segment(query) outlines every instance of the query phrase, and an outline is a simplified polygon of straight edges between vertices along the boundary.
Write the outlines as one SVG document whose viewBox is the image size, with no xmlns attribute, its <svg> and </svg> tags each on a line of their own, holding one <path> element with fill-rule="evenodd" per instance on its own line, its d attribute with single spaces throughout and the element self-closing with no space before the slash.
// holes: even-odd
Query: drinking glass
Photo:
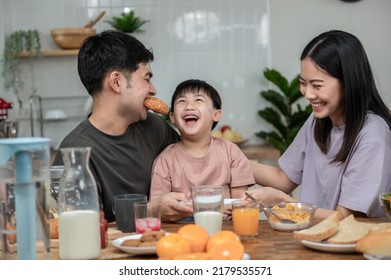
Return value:
<svg viewBox="0 0 391 280">
<path fill-rule="evenodd" d="M 146 202 L 136 202 L 133 204 L 134 208 L 135 224 L 136 232 L 140 234 L 150 231 L 159 231 L 161 226 L 161 224 L 160 207 L 154 207 Z"/>
<path fill-rule="evenodd" d="M 258 234 L 259 220 L 259 206 L 256 202 L 252 201 L 233 201 L 232 204 L 232 216 L 233 220 L 234 232 L 238 234 L 242 239 L 250 238 L 254 238 Z"/>
<path fill-rule="evenodd" d="M 207 230 L 209 236 L 211 236 L 222 229 L 223 211 L 223 192 L 224 188 L 221 186 L 212 186 L 205 185 L 201 186 L 195 186 L 191 188 L 192 199 L 193 205 L 193 209 L 195 224 L 199 225 L 203 227 Z"/>
<path fill-rule="evenodd" d="M 121 194 L 113 197 L 113 213 L 115 214 L 116 224 L 118 229 L 125 233 L 135 232 L 134 207 L 134 202 L 147 202 L 147 195 L 143 194 Z"/>
</svg>

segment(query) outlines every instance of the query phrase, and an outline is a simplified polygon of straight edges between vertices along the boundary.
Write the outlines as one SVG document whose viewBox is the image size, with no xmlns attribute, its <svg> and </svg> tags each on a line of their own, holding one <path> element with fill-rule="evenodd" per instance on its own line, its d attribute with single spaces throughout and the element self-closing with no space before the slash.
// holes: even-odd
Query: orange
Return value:
<svg viewBox="0 0 391 280">
<path fill-rule="evenodd" d="M 214 246 L 208 251 L 209 259 L 212 260 L 241 260 L 243 256 L 244 252 L 244 247 L 242 243 L 235 241 L 224 241 Z"/>
<path fill-rule="evenodd" d="M 173 258 L 175 260 L 207 260 L 209 255 L 208 254 L 207 252 L 197 252 L 195 253 L 191 253 L 178 255 Z"/>
<path fill-rule="evenodd" d="M 156 246 L 156 252 L 159 258 L 167 260 L 172 259 L 176 256 L 182 254 L 191 253 L 191 246 L 189 242 L 184 238 L 178 234 L 173 233 L 175 234 L 170 234 L 166 235 L 159 239 L 159 240 Z"/>
<path fill-rule="evenodd" d="M 207 243 L 207 251 L 209 252 L 211 248 L 218 244 L 228 241 L 231 241 L 240 242 L 240 239 L 238 235 L 232 231 L 228 230 L 224 230 L 217 232 L 209 238 L 208 242 Z"/>
<path fill-rule="evenodd" d="M 199 252 L 204 252 L 206 251 L 206 247 L 209 237 L 208 238 L 208 233 L 205 228 L 195 224 L 188 224 L 183 226 L 179 229 L 177 233 L 187 240 L 188 240 L 191 245 L 193 254 L 194 253 Z"/>
</svg>

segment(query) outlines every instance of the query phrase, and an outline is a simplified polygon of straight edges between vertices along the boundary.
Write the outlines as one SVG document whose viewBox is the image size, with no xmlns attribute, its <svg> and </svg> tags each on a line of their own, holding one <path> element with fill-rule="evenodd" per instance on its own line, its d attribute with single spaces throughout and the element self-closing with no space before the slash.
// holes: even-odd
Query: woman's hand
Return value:
<svg viewBox="0 0 391 280">
<path fill-rule="evenodd" d="M 285 202 L 297 202 L 297 201 L 287 194 L 281 191 L 271 187 L 260 187 L 262 188 L 249 189 L 247 192 L 260 202 L 261 204 L 265 205 L 274 203 Z M 244 194 L 241 198 L 242 200 L 246 199 L 250 199 L 245 195 Z"/>
</svg>

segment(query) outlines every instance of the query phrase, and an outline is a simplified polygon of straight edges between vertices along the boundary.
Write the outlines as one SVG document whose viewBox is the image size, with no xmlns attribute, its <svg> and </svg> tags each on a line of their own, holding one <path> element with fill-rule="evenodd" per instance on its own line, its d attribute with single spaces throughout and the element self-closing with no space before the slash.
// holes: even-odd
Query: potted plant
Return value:
<svg viewBox="0 0 391 280">
<path fill-rule="evenodd" d="M 19 30 L 14 32 L 7 37 L 5 43 L 2 60 L 2 75 L 4 79 L 4 87 L 8 90 L 12 90 L 16 97 L 20 108 L 22 105 L 21 93 L 24 88 L 23 78 L 21 76 L 21 69 L 20 54 L 25 51 L 29 53 L 29 57 L 39 57 L 41 53 L 41 46 L 40 35 L 37 30 Z M 30 59 L 29 69 L 32 87 L 31 94 L 35 94 L 37 90 L 35 84 L 34 67 Z"/>
<path fill-rule="evenodd" d="M 123 13 L 122 12 L 120 16 L 114 16 L 110 19 L 112 20 L 105 21 L 108 23 L 116 30 L 128 33 L 144 32 L 145 31 L 140 28 L 146 23 L 150 20 L 146 20 L 139 17 L 135 15 L 135 11 L 131 9 L 131 11 L 127 13 Z"/>
<path fill-rule="evenodd" d="M 260 131 L 255 135 L 266 140 L 280 151 L 281 155 L 284 152 L 293 140 L 304 123 L 311 113 L 312 111 L 311 106 L 307 105 L 304 109 L 297 101 L 304 96 L 300 92 L 299 74 L 290 82 L 276 70 L 266 68 L 263 73 L 265 78 L 277 87 L 281 92 L 271 89 L 265 90 L 260 93 L 262 97 L 274 105 L 274 107 L 267 107 L 257 112 L 259 116 L 274 126 L 275 130 L 270 132 Z"/>
</svg>

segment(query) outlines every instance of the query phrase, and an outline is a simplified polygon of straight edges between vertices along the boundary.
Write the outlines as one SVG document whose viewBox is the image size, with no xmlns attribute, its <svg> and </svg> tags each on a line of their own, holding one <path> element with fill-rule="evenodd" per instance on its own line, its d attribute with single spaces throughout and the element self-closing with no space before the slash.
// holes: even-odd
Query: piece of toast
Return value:
<svg viewBox="0 0 391 280">
<path fill-rule="evenodd" d="M 384 257 L 391 257 L 391 232 L 389 229 L 384 231 L 372 232 L 357 242 L 356 246 L 356 250 L 359 252 L 368 254 L 373 255 L 378 255 Z"/>
<path fill-rule="evenodd" d="M 383 223 L 370 223 L 371 232 L 386 231 L 391 231 L 391 223 L 389 222 L 385 222 Z"/>
<path fill-rule="evenodd" d="M 333 235 L 326 241 L 331 244 L 353 244 L 363 238 L 371 232 L 371 226 L 369 223 L 359 222 L 354 219 L 353 213 L 343 219 L 339 222 L 338 231 Z"/>
<path fill-rule="evenodd" d="M 317 224 L 305 230 L 298 231 L 294 231 L 293 234 L 294 234 L 294 238 L 298 240 L 302 240 L 313 241 L 313 242 L 325 240 L 336 233 L 338 229 L 338 224 L 342 217 L 340 213 L 336 212 L 331 215 Z"/>
</svg>

